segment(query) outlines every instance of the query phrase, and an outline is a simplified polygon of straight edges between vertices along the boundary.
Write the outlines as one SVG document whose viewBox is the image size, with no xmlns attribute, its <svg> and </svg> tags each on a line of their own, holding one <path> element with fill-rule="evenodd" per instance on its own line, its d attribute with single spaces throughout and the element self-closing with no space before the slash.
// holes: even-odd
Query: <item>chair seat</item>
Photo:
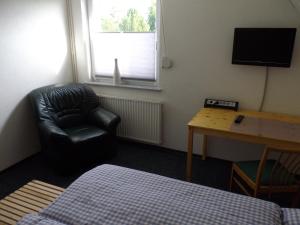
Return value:
<svg viewBox="0 0 300 225">
<path fill-rule="evenodd" d="M 290 185 L 298 183 L 294 176 L 289 171 L 284 168 L 280 168 L 280 170 L 277 170 L 273 173 L 272 178 L 272 185 Z M 260 161 L 258 160 L 254 160 L 256 161 L 246 161 L 234 163 L 255 183 L 256 181 L 256 176 L 258 168 Z M 261 179 L 261 185 L 270 185 L 271 183 L 271 176 L 273 168 L 276 162 L 275 160 L 266 160 L 265 166 L 263 172 Z"/>
<path fill-rule="evenodd" d="M 99 127 L 86 124 L 78 126 L 75 127 L 69 128 L 68 128 L 64 130 L 69 136 L 69 137 L 72 141 L 75 144 L 79 144 L 87 142 L 90 142 L 99 141 L 99 139 L 102 139 L 109 134 L 104 130 L 103 130 L 100 128 Z"/>
</svg>

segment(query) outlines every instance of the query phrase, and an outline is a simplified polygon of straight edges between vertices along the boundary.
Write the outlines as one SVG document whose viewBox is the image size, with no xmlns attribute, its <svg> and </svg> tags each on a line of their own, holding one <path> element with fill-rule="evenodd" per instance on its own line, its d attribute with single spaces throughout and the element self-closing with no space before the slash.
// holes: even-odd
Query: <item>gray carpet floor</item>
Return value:
<svg viewBox="0 0 300 225">
<path fill-rule="evenodd" d="M 116 156 L 102 163 L 112 164 L 144 171 L 178 179 L 185 180 L 186 153 L 138 143 L 123 141 L 119 141 L 118 146 L 118 152 Z M 33 179 L 37 179 L 43 181 L 65 188 L 79 176 L 87 170 L 92 168 L 85 168 L 70 175 L 60 175 L 53 171 L 45 162 L 41 153 L 35 154 L 37 155 L 32 156 L 0 173 L 0 199 Z M 193 166 L 193 182 L 204 185 L 226 190 L 227 188 L 230 174 L 231 162 L 209 158 L 203 162 L 199 156 L 195 156 Z"/>
<path fill-rule="evenodd" d="M 118 154 L 111 159 L 107 160 L 102 163 L 117 165 L 129 168 L 140 170 L 165 176 L 181 180 L 185 180 L 186 157 L 186 153 L 149 145 L 125 141 L 118 141 Z M 41 153 L 39 153 L 11 167 L 0 173 L 0 199 L 11 193 L 31 180 L 36 179 L 56 185 L 65 188 L 83 173 L 96 165 L 91 166 L 91 168 L 84 168 L 70 175 L 60 175 L 53 171 L 45 162 Z M 193 175 L 192 182 L 195 183 L 224 190 L 228 190 L 231 168 L 231 162 L 223 160 L 211 158 L 208 157 L 204 162 L 200 156 L 193 156 Z M 285 197 L 280 197 L 282 198 L 272 200 L 274 201 L 282 206 L 287 206 L 287 202 Z"/>
</svg>

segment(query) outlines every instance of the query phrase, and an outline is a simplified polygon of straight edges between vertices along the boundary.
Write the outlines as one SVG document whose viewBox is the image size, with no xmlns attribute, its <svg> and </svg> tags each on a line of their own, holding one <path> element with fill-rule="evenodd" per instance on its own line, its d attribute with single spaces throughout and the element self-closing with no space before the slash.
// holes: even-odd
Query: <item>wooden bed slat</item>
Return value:
<svg viewBox="0 0 300 225">
<path fill-rule="evenodd" d="M 66 189 L 50 184 L 46 183 L 41 181 L 35 180 L 34 180 L 31 182 L 38 184 L 51 188 L 58 191 L 62 192 Z"/>
<path fill-rule="evenodd" d="M 44 194 L 35 192 L 35 191 L 28 189 L 24 187 L 23 187 L 18 190 L 34 196 L 39 197 L 43 199 L 51 201 L 51 202 L 55 200 L 55 198 L 54 197 L 48 196 Z"/>
<path fill-rule="evenodd" d="M 4 216 L 10 219 L 17 221 L 21 219 L 21 216 L 16 215 L 10 212 L 0 209 L 0 216 Z"/>
<path fill-rule="evenodd" d="M 39 193 L 49 196 L 53 198 L 57 198 L 58 196 L 58 194 L 51 193 L 44 190 L 41 190 L 35 187 L 33 187 L 27 184 L 28 185 L 26 185 L 23 187 Z"/>
<path fill-rule="evenodd" d="M 9 223 L 5 223 L 5 222 L 0 220 L 0 225 L 11 225 Z M 1 219 L 1 218 L 0 217 L 0 219 Z"/>
<path fill-rule="evenodd" d="M 48 200 L 46 200 L 42 198 L 32 195 L 29 194 L 25 192 L 18 190 L 14 192 L 16 194 L 32 200 L 34 200 L 41 203 L 48 205 L 54 201 Z"/>
<path fill-rule="evenodd" d="M 55 190 L 54 190 L 48 187 L 43 186 L 39 184 L 31 183 L 26 184 L 32 187 L 38 188 L 40 190 L 47 191 L 48 193 L 52 193 L 56 195 L 59 195 L 63 192 Z"/>
<path fill-rule="evenodd" d="M 38 212 L 45 208 L 53 202 L 64 190 L 64 189 L 47 183 L 36 180 L 33 180 L 20 188 L 0 201 L 0 225 L 14 225 L 24 216 L 29 213 L 33 213 Z"/>
<path fill-rule="evenodd" d="M 21 211 L 11 207 L 3 204 L 1 202 L 0 205 L 0 209 L 7 210 L 5 211 L 12 212 L 14 214 L 22 217 L 24 214 L 25 213 Z"/>
<path fill-rule="evenodd" d="M 10 197 L 11 195 L 5 198 L 5 200 L 6 200 L 16 204 L 24 207 L 35 211 L 35 212 L 39 212 L 40 208 L 33 205 L 20 200 L 16 199 L 12 197 Z"/>
<path fill-rule="evenodd" d="M 2 203 L 15 209 L 18 210 L 22 211 L 24 214 L 30 213 L 34 213 L 35 211 L 22 206 L 16 204 L 12 202 L 8 201 L 4 199 L 5 200 L 1 200 Z"/>
<path fill-rule="evenodd" d="M 47 207 L 47 204 L 44 204 L 28 198 L 18 195 L 14 193 L 13 192 L 10 196 L 16 199 L 32 205 L 38 207 L 44 208 Z"/>
<path fill-rule="evenodd" d="M 11 225 L 15 225 L 16 223 L 16 221 L 3 216 L 0 216 L 0 224 L 3 225 L 1 223 L 5 224 L 6 225 L 6 224 Z"/>
</svg>

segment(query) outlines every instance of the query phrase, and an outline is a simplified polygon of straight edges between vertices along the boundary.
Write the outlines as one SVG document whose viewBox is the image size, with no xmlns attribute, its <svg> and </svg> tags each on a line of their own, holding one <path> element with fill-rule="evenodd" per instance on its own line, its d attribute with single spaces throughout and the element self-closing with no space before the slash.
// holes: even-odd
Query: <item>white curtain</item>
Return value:
<svg viewBox="0 0 300 225">
<path fill-rule="evenodd" d="M 112 76 L 114 71 L 114 59 L 118 58 L 118 65 L 121 77 L 128 78 L 132 78 L 150 80 L 155 80 L 155 62 L 156 46 L 155 33 L 151 32 L 147 33 L 94 33 L 92 40 L 93 46 L 92 50 L 94 62 L 94 71 L 96 75 L 105 75 Z"/>
</svg>

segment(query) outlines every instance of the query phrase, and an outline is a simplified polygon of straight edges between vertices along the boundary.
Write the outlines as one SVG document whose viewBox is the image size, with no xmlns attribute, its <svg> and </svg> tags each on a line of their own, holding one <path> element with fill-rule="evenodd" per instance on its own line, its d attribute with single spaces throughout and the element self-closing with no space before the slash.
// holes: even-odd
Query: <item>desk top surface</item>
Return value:
<svg viewBox="0 0 300 225">
<path fill-rule="evenodd" d="M 203 108 L 198 112 L 188 124 L 189 127 L 198 128 L 204 130 L 208 130 L 226 133 L 231 134 L 238 134 L 256 137 L 273 139 L 286 141 L 300 144 L 300 116 L 292 116 L 284 114 L 273 113 L 252 111 L 244 110 L 239 111 L 235 111 L 219 109 L 207 108 Z M 244 115 L 245 117 L 241 124 L 235 124 L 234 121 L 237 115 Z"/>
</svg>

